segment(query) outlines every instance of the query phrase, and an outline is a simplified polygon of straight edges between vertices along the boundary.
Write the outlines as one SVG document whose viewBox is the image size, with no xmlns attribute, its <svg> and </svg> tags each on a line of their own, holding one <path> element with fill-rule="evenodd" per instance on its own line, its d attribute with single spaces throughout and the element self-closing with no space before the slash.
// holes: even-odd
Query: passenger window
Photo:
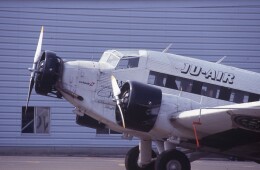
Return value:
<svg viewBox="0 0 260 170">
<path fill-rule="evenodd" d="M 249 94 L 249 98 L 248 102 L 259 101 L 259 95 L 257 94 L 251 93 Z"/>
<path fill-rule="evenodd" d="M 209 97 L 216 98 L 218 97 L 219 93 L 219 88 L 218 86 L 206 83 L 204 83 L 202 87 L 201 94 L 202 95 Z"/>
<path fill-rule="evenodd" d="M 171 75 L 167 75 L 167 77 L 165 87 L 173 89 L 177 89 L 177 85 L 175 81 L 176 79 L 176 77 Z"/>
<path fill-rule="evenodd" d="M 191 92 L 195 94 L 199 94 L 200 96 L 201 92 L 203 83 L 198 81 L 193 81 L 192 90 Z"/>
<path fill-rule="evenodd" d="M 248 102 L 249 98 L 249 93 L 247 92 L 242 91 L 233 89 L 231 93 L 230 100 L 231 102 L 238 103 L 243 103 Z"/>
<path fill-rule="evenodd" d="M 156 74 L 156 72 L 150 71 L 150 73 L 148 79 L 148 84 L 150 84 L 154 85 Z"/>
<path fill-rule="evenodd" d="M 117 69 L 125 69 L 138 67 L 139 62 L 139 58 L 137 57 L 124 57 L 121 59 L 120 60 L 116 68 Z"/>
<path fill-rule="evenodd" d="M 176 79 L 176 84 L 178 88 L 178 90 L 187 92 L 191 92 L 192 84 L 192 80 L 187 79 L 179 77 L 177 78 Z"/>
<path fill-rule="evenodd" d="M 155 79 L 155 85 L 156 85 L 160 86 L 165 87 L 166 81 L 166 75 L 162 74 L 163 73 L 158 73 L 158 74 Z"/>
<path fill-rule="evenodd" d="M 231 94 L 231 89 L 226 87 L 221 87 L 220 90 L 219 99 L 220 99 L 224 100 L 229 101 Z"/>
<path fill-rule="evenodd" d="M 230 100 L 229 101 L 236 103 L 243 103 L 248 101 L 248 94 L 245 92 L 238 90 L 233 89 L 230 96 Z"/>
<path fill-rule="evenodd" d="M 148 84 L 151 84 L 160 86 L 165 87 L 167 75 L 165 74 L 151 71 L 148 79 Z"/>
</svg>

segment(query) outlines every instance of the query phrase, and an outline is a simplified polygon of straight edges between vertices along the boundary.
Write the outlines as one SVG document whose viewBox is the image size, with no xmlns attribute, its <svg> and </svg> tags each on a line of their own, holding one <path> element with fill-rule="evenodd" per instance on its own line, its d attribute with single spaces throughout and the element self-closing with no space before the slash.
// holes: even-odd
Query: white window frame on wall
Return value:
<svg viewBox="0 0 260 170">
<path fill-rule="evenodd" d="M 33 106 L 28 107 L 28 109 L 27 113 L 25 113 L 25 106 L 23 106 L 22 109 L 21 123 L 21 134 L 24 135 L 29 135 L 33 134 L 42 135 L 49 135 L 50 133 L 51 122 L 50 113 L 50 107 L 36 106 L 33 107 Z M 27 123 L 23 125 L 23 120 L 24 116 L 28 116 L 26 114 L 33 114 L 33 118 L 32 120 L 25 122 Z M 30 132 L 26 132 L 26 128 L 27 128 L 33 124 L 33 130 Z M 33 109 L 33 113 L 28 111 L 31 110 Z"/>
<path fill-rule="evenodd" d="M 96 136 L 105 136 L 109 135 L 116 136 L 120 136 L 123 134 L 112 130 L 108 128 L 99 128 L 101 129 L 96 129 Z"/>
</svg>

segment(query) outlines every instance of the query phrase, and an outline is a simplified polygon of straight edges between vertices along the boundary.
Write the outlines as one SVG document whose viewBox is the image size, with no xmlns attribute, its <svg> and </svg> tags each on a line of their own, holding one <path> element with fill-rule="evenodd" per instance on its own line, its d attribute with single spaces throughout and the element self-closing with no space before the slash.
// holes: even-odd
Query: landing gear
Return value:
<svg viewBox="0 0 260 170">
<path fill-rule="evenodd" d="M 174 150 L 168 150 L 161 153 L 158 157 L 155 163 L 155 170 L 190 170 L 191 168 L 189 159 L 187 158 L 185 154 L 177 150 L 173 149 Z"/>
<path fill-rule="evenodd" d="M 153 170 L 154 168 L 154 161 L 153 161 L 144 167 L 140 167 L 138 164 L 139 150 L 139 146 L 137 146 L 129 150 L 127 154 L 126 155 L 125 160 L 125 164 L 126 170 Z M 152 158 L 155 158 L 156 156 L 156 154 L 153 150 L 152 152 Z"/>
</svg>

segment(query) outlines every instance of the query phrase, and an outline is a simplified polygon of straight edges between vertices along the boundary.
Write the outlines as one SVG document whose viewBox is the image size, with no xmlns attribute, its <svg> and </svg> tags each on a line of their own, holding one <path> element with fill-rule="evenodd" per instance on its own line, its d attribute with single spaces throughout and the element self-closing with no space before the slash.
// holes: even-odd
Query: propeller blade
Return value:
<svg viewBox="0 0 260 170">
<path fill-rule="evenodd" d="M 123 127 L 126 128 L 124 116 L 120 105 L 121 104 L 117 104 L 117 105 L 119 109 L 122 121 Z"/>
<path fill-rule="evenodd" d="M 111 78 L 112 86 L 113 94 L 115 97 L 120 95 L 121 91 L 117 83 L 116 79 L 112 74 Z"/>
<path fill-rule="evenodd" d="M 27 112 L 28 106 L 32 90 L 34 86 L 35 81 L 34 83 L 35 75 L 36 65 L 40 58 L 40 56 L 42 45 L 43 35 L 44 27 L 42 26 L 38 42 L 36 50 L 34 57 L 33 65 L 31 69 L 29 69 L 31 72 L 29 87 L 29 91 L 28 92 L 26 106 L 25 111 L 25 115 Z"/>
<path fill-rule="evenodd" d="M 42 46 L 43 34 L 44 28 L 42 25 L 41 31 L 38 42 L 36 50 L 34 57 L 34 63 L 37 63 L 39 61 L 40 57 L 41 50 Z"/>
<path fill-rule="evenodd" d="M 125 122 L 125 121 L 121 106 L 120 105 L 120 101 L 119 96 L 121 92 L 121 91 L 117 83 L 116 79 L 112 74 L 111 79 L 113 94 L 115 97 L 117 105 L 118 106 L 122 121 L 124 129 L 125 127 L 126 129 Z"/>
<path fill-rule="evenodd" d="M 31 78 L 30 80 L 29 89 L 27 97 L 26 107 L 25 110 L 25 115 L 27 112 L 28 106 L 31 94 L 34 84 L 34 78 Z"/>
</svg>

